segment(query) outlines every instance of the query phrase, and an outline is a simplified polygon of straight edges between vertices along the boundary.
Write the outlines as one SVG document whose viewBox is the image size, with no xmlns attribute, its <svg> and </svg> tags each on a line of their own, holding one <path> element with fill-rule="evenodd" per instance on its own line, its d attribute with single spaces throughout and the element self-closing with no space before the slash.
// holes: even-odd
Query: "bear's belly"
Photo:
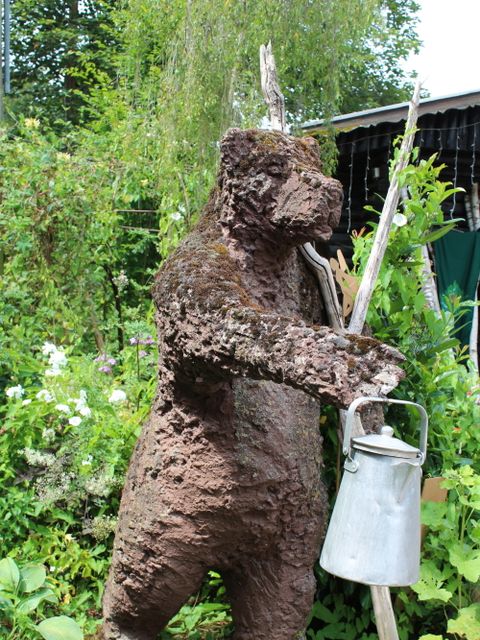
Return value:
<svg viewBox="0 0 480 640">
<path fill-rule="evenodd" d="M 321 465 L 321 437 L 319 428 L 320 408 L 319 402 L 303 392 L 284 385 L 268 381 L 260 381 L 237 378 L 233 384 L 234 403 L 233 430 L 233 445 L 240 475 L 245 483 L 250 478 L 254 486 L 262 482 L 292 480 L 292 475 L 298 472 L 301 476 L 299 479 L 307 488 L 318 481 Z"/>
</svg>

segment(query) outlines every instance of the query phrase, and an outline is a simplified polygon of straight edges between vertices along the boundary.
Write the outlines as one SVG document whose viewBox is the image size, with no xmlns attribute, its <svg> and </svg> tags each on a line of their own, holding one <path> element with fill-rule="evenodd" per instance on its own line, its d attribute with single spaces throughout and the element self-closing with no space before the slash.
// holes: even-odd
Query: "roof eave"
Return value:
<svg viewBox="0 0 480 640">
<path fill-rule="evenodd" d="M 408 111 L 409 103 L 405 102 L 348 114 L 336 116 L 328 124 L 323 120 L 314 120 L 304 123 L 301 128 L 304 132 L 313 133 L 320 133 L 326 130 L 329 126 L 341 131 L 347 131 L 360 127 L 368 127 L 389 122 L 395 123 L 406 119 Z M 480 90 L 477 90 L 443 97 L 429 98 L 420 101 L 418 112 L 420 116 L 427 114 L 441 113 L 451 109 L 463 109 L 473 106 L 480 105 Z"/>
</svg>

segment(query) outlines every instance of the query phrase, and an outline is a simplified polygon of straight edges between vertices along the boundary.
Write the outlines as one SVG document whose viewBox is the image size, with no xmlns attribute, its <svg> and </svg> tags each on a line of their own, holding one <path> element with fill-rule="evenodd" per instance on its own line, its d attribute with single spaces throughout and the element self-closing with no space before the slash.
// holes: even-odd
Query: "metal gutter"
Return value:
<svg viewBox="0 0 480 640">
<path fill-rule="evenodd" d="M 332 119 L 330 125 L 341 131 L 347 131 L 360 127 L 367 127 L 389 122 L 393 123 L 405 120 L 408 114 L 409 102 L 405 102 L 367 110 L 337 116 Z M 446 96 L 421 100 L 418 111 L 420 116 L 427 114 L 441 113 L 451 109 L 463 109 L 473 106 L 480 105 L 480 90 Z M 312 120 L 303 124 L 301 128 L 305 132 L 312 133 L 319 132 L 325 128 L 325 120 Z"/>
</svg>

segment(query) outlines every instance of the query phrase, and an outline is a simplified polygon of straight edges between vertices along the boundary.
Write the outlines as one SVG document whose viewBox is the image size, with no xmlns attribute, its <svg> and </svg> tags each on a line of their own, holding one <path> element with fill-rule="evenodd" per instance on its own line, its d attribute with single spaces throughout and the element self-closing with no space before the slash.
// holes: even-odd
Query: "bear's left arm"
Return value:
<svg viewBox="0 0 480 640">
<path fill-rule="evenodd" d="M 166 356 L 175 359 L 183 370 L 204 379 L 226 379 L 238 376 L 270 380 L 301 389 L 325 402 L 341 407 L 348 406 L 353 399 L 361 395 L 375 395 L 388 393 L 405 374 L 397 365 L 404 359 L 398 351 L 372 338 L 337 333 L 328 327 L 308 325 L 299 319 L 281 315 L 248 305 L 238 298 L 229 305 L 219 307 L 208 305 L 206 296 L 205 303 L 191 305 L 176 304 L 162 320 Z"/>
</svg>

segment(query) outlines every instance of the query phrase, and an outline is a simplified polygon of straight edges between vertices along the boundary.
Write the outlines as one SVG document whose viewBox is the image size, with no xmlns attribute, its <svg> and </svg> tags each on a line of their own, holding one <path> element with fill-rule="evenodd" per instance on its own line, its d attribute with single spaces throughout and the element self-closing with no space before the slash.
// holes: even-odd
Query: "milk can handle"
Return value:
<svg viewBox="0 0 480 640">
<path fill-rule="evenodd" d="M 394 404 L 409 405 L 414 407 L 419 411 L 421 421 L 420 430 L 420 441 L 421 463 L 423 465 L 426 455 L 428 424 L 428 417 L 424 407 L 416 403 L 409 401 L 400 400 L 376 397 L 360 397 L 352 402 L 347 412 L 343 445 L 343 454 L 349 457 L 351 456 L 351 437 L 354 421 L 354 415 L 358 407 L 363 403 L 376 402 L 388 404 Z"/>
</svg>

